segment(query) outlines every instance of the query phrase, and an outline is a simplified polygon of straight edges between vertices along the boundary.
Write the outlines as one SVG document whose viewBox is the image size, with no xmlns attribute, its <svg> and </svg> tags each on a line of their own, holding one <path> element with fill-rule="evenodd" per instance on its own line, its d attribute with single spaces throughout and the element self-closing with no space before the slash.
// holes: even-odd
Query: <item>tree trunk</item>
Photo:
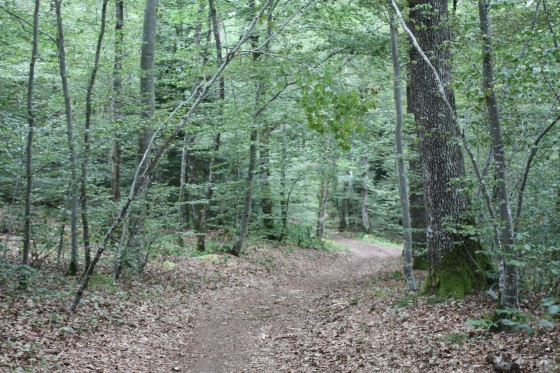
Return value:
<svg viewBox="0 0 560 373">
<path fill-rule="evenodd" d="M 32 161 L 33 149 L 33 138 L 35 126 L 35 116 L 33 103 L 34 93 L 35 68 L 38 55 L 38 42 L 39 18 L 40 0 L 35 0 L 35 4 L 33 16 L 33 32 L 32 51 L 29 72 L 27 98 L 27 109 L 28 129 L 26 151 L 26 185 L 25 200 L 24 223 L 24 246 L 22 260 L 22 265 L 27 265 L 29 260 L 31 237 L 31 211 L 32 199 L 33 177 L 33 165 Z"/>
<path fill-rule="evenodd" d="M 261 139 L 259 156 L 260 166 L 260 174 L 261 202 L 261 207 L 263 214 L 262 223 L 267 239 L 276 239 L 276 235 L 274 231 L 274 222 L 273 209 L 272 192 L 269 177 L 270 179 L 269 138 L 269 131 L 263 135 Z"/>
<path fill-rule="evenodd" d="M 402 103 L 400 66 L 398 56 L 398 51 L 396 27 L 394 18 L 391 14 L 390 18 L 391 36 L 391 44 L 394 79 L 394 94 L 396 117 L 395 142 L 396 152 L 396 162 L 399 185 L 399 189 L 401 204 L 404 248 L 403 249 L 403 268 L 407 284 L 409 290 L 416 290 L 416 284 L 413 272 L 412 239 L 409 200 L 408 181 L 407 179 L 404 158 L 402 130 L 403 122 L 403 110 Z"/>
<path fill-rule="evenodd" d="M 479 0 L 478 4 L 482 39 L 483 64 L 482 68 L 483 76 L 483 87 L 491 130 L 492 150 L 493 150 L 500 218 L 502 230 L 501 235 L 503 270 L 503 280 L 504 285 L 501 296 L 501 303 L 504 308 L 518 308 L 517 268 L 513 265 L 509 264 L 514 257 L 513 247 L 514 241 L 514 230 L 507 183 L 506 163 L 498 103 L 495 94 L 493 80 L 493 55 L 491 39 L 489 10 L 490 4 L 484 0 Z"/>
<path fill-rule="evenodd" d="M 124 57 L 124 0 L 115 0 L 115 43 L 114 47 L 115 51 L 113 73 L 113 119 L 115 124 L 119 127 L 122 120 L 121 114 L 122 100 L 122 61 Z M 113 201 L 117 202 L 121 199 L 120 183 L 121 171 L 120 173 L 121 159 L 121 145 L 119 136 L 120 128 L 115 131 L 117 133 L 111 154 L 111 193 Z"/>
<path fill-rule="evenodd" d="M 61 0 L 54 0 L 57 19 L 57 31 L 58 51 L 59 67 L 65 104 L 65 112 L 66 118 L 70 168 L 71 174 L 70 187 L 71 221 L 70 219 L 71 233 L 71 258 L 67 272 L 68 275 L 75 275 L 78 270 L 78 237 L 77 228 L 79 201 L 78 184 L 78 171 L 76 155 L 71 102 L 67 77 L 64 34 L 61 10 Z"/>
<path fill-rule="evenodd" d="M 258 130 L 254 128 L 251 133 L 250 140 L 249 162 L 245 193 L 244 206 L 239 235 L 235 243 L 231 249 L 231 254 L 238 256 L 244 244 L 247 235 L 252 202 L 253 190 L 253 181 L 256 164 L 257 150 L 257 144 Z"/>
<path fill-rule="evenodd" d="M 350 197 L 350 194 L 352 190 L 352 171 L 348 174 L 349 180 L 343 183 L 343 197 L 339 201 L 340 205 L 339 206 L 339 226 L 338 228 L 339 232 L 344 232 L 348 228 L 349 224 Z"/>
<path fill-rule="evenodd" d="M 327 176 L 322 176 L 321 183 L 319 195 L 319 207 L 318 214 L 317 233 L 317 237 L 321 238 L 324 237 L 325 232 L 326 212 L 327 204 L 328 200 L 329 184 Z"/>
<path fill-rule="evenodd" d="M 91 263 L 91 253 L 90 244 L 89 225 L 87 207 L 88 209 L 87 181 L 88 171 L 87 169 L 89 161 L 90 151 L 90 139 L 89 141 L 92 111 L 92 94 L 97 74 L 102 44 L 105 31 L 106 17 L 106 12 L 108 0 L 104 0 L 102 6 L 101 27 L 97 43 L 93 69 L 92 70 L 86 94 L 86 112 L 84 136 L 84 151 L 82 164 L 81 185 L 81 214 L 83 230 L 83 234 L 85 261 L 85 272 Z"/>
<path fill-rule="evenodd" d="M 414 30 L 411 36 L 416 51 L 412 54 L 413 62 L 410 66 L 411 92 L 413 99 L 412 109 L 416 121 L 419 139 L 419 150 L 422 157 L 422 162 L 427 218 L 427 240 L 429 271 L 425 284 L 425 290 L 429 293 L 436 293 L 442 296 L 462 297 L 466 294 L 485 285 L 484 269 L 488 267 L 487 258 L 479 254 L 480 242 L 461 232 L 462 225 L 474 223 L 468 216 L 468 200 L 465 194 L 459 191 L 464 187 L 455 181 L 466 177 L 462 151 L 456 139 L 460 138 L 454 110 L 454 101 L 453 92 L 450 87 L 451 79 L 451 53 L 446 45 L 450 39 L 447 0 L 414 0 L 409 2 L 411 8 L 410 17 Z M 392 1 L 393 8 L 398 11 L 396 4 Z"/>
<path fill-rule="evenodd" d="M 362 231 L 365 233 L 369 233 L 370 229 L 369 214 L 368 212 L 369 208 L 369 197 L 368 199 L 369 191 L 369 182 L 370 184 L 369 175 L 369 159 L 367 155 L 362 158 L 363 164 L 362 182 L 361 199 L 361 218 Z"/>
<path fill-rule="evenodd" d="M 146 0 L 143 27 L 143 39 L 141 51 L 141 59 L 140 63 L 141 67 L 140 89 L 141 107 L 140 118 L 143 124 L 144 128 L 139 140 L 137 162 L 139 165 L 143 156 L 150 151 L 149 146 L 154 133 L 150 123 L 155 114 L 155 98 L 154 75 L 155 49 L 158 0 Z M 129 221 L 129 238 L 127 244 L 127 255 L 130 259 L 130 263 L 134 269 L 139 269 L 145 258 L 145 222 L 147 214 L 147 185 L 151 181 L 147 180 L 145 187 L 141 190 L 139 196 L 142 201 L 131 211 Z"/>
<path fill-rule="evenodd" d="M 178 224 L 180 229 L 187 227 L 189 223 L 189 208 L 186 204 L 187 197 L 185 188 L 187 183 L 187 172 L 189 165 L 188 151 L 193 141 L 193 138 L 189 131 L 186 131 L 184 135 L 181 156 L 181 169 L 180 174 L 178 204 L 179 202 L 178 217 Z M 195 62 L 200 62 L 205 58 L 199 52 L 201 42 L 202 28 L 202 24 L 201 17 L 205 9 L 205 5 L 202 1 L 199 5 L 197 23 L 195 27 L 195 31 L 193 43 L 195 47 Z M 201 77 L 198 83 L 202 81 Z"/>
<path fill-rule="evenodd" d="M 282 124 L 282 142 L 281 149 L 280 172 L 280 208 L 282 228 L 279 237 L 279 241 L 283 241 L 286 231 L 287 226 L 288 208 L 288 201 L 286 195 L 286 180 L 287 158 L 287 139 L 286 128 L 285 124 Z"/>
</svg>

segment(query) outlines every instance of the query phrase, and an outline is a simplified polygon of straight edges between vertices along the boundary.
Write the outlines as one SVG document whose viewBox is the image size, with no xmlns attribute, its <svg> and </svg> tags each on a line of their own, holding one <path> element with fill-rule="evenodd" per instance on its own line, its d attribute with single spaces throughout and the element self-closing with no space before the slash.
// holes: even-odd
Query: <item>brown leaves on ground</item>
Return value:
<svg viewBox="0 0 560 373">
<path fill-rule="evenodd" d="M 336 254 L 290 247 L 265 247 L 253 246 L 240 258 L 218 253 L 202 257 L 164 256 L 153 259 L 141 276 L 130 276 L 115 285 L 109 277 L 110 269 L 101 267 L 76 314 L 66 314 L 65 307 L 76 285 L 74 280 L 58 275 L 55 269 L 36 271 L 24 277 L 12 267 L 4 265 L 0 273 L 0 371 L 133 372 L 381 372 L 485 372 L 491 369 L 485 359 L 490 354 L 520 365 L 523 372 L 559 372 L 560 354 L 558 329 L 537 329 L 533 336 L 523 332 L 490 334 L 465 324 L 467 319 L 481 319 L 493 311 L 494 304 L 484 296 L 469 296 L 464 301 L 445 300 L 438 302 L 406 292 L 400 270 L 399 257 L 378 248 L 358 247 L 358 254 Z"/>
</svg>

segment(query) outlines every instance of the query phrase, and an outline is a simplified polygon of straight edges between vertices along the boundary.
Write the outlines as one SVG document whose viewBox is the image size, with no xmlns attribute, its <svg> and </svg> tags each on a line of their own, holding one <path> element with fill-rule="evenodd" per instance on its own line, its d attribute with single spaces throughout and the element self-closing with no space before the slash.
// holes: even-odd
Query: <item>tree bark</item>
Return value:
<svg viewBox="0 0 560 373">
<path fill-rule="evenodd" d="M 394 94 L 396 117 L 395 142 L 396 152 L 396 164 L 399 183 L 399 189 L 401 205 L 404 244 L 403 251 L 403 268 L 407 284 L 409 290 L 416 290 L 416 285 L 413 270 L 412 241 L 412 231 L 410 215 L 408 183 L 405 166 L 404 157 L 402 129 L 403 125 L 403 111 L 402 102 L 400 66 L 398 56 L 398 50 L 396 28 L 394 17 L 390 15 L 391 39 L 391 44 L 394 79 Z"/>
<path fill-rule="evenodd" d="M 141 107 L 140 118 L 144 128 L 139 138 L 138 149 L 137 163 L 140 164 L 140 159 L 149 149 L 149 145 L 154 135 L 154 131 L 150 123 L 155 114 L 155 82 L 154 70 L 157 15 L 158 0 L 146 0 L 145 7 L 143 27 L 143 33 L 140 64 L 141 75 L 140 82 L 140 91 Z M 131 211 L 129 219 L 129 236 L 127 244 L 127 255 L 130 259 L 130 263 L 134 269 L 138 270 L 144 261 L 145 255 L 145 222 L 147 214 L 147 186 L 140 191 L 140 198 L 144 201 Z M 151 182 L 147 179 L 147 183 Z"/>
<path fill-rule="evenodd" d="M 250 136 L 250 141 L 249 162 L 245 193 L 244 206 L 240 228 L 240 232 L 236 241 L 230 251 L 232 255 L 238 256 L 245 242 L 247 235 L 252 203 L 254 174 L 256 165 L 257 149 L 257 143 L 258 131 L 257 129 L 253 129 Z"/>
<path fill-rule="evenodd" d="M 427 218 L 427 240 L 429 273 L 425 283 L 425 291 L 443 296 L 461 297 L 485 285 L 484 270 L 489 267 L 488 259 L 479 253 L 480 243 L 467 234 L 462 233 L 462 229 L 465 224 L 470 225 L 474 223 L 468 216 L 468 200 L 465 194 L 460 192 L 462 185 L 456 182 L 466 176 L 463 155 L 460 147 L 456 140 L 461 138 L 461 134 L 455 113 L 453 92 L 450 87 L 451 77 L 451 54 L 447 44 L 450 39 L 447 2 L 443 0 L 430 0 L 410 1 L 411 10 L 410 15 L 411 22 L 414 26 L 414 32 L 402 22 L 402 15 L 393 0 L 390 2 L 410 37 L 415 50 L 410 74 L 413 103 L 412 111 L 415 117 L 419 139 L 419 148 L 423 164 L 423 173 Z"/>
<path fill-rule="evenodd" d="M 86 98 L 86 112 L 84 136 L 84 147 L 81 178 L 81 214 L 83 230 L 84 251 L 85 259 L 85 272 L 91 263 L 91 257 L 90 240 L 88 214 L 88 202 L 87 185 L 88 167 L 90 152 L 90 131 L 92 111 L 92 95 L 98 70 L 102 44 L 105 32 L 106 18 L 106 12 L 108 0 L 103 0 L 101 19 L 101 26 L 96 48 L 93 66 L 87 89 Z"/>
<path fill-rule="evenodd" d="M 318 218 L 316 236 L 320 238 L 324 237 L 325 233 L 326 211 L 328 199 L 329 185 L 328 177 L 324 174 L 321 178 L 321 181 L 319 195 L 319 203 Z"/>
<path fill-rule="evenodd" d="M 369 159 L 367 155 L 362 157 L 363 167 L 362 179 L 361 200 L 361 219 L 362 231 L 365 233 L 369 233 L 370 229 L 369 214 L 368 212 L 369 208 L 369 182 L 370 184 L 369 175 Z"/>
<path fill-rule="evenodd" d="M 67 272 L 68 275 L 75 275 L 78 270 L 78 238 L 77 227 L 79 203 L 78 182 L 78 171 L 73 124 L 71 100 L 67 76 L 64 33 L 61 10 L 61 0 L 54 0 L 57 20 L 57 30 L 58 52 L 59 68 L 65 105 L 65 109 L 69 154 L 69 159 L 71 175 L 70 186 L 70 193 L 71 217 L 70 221 L 71 233 L 71 258 Z"/>
<path fill-rule="evenodd" d="M 263 215 L 262 220 L 264 230 L 267 238 L 270 239 L 276 239 L 276 235 L 274 231 L 274 222 L 273 209 L 272 192 L 269 178 L 270 178 L 269 139 L 269 133 L 264 133 L 261 139 L 259 156 L 260 170 L 259 174 L 261 194 L 261 207 Z"/>
<path fill-rule="evenodd" d="M 514 229 L 507 182 L 506 162 L 504 148 L 498 103 L 495 95 L 493 79 L 493 55 L 491 39 L 489 11 L 490 3 L 484 0 L 479 0 L 478 4 L 482 39 L 483 64 L 482 68 L 483 76 L 483 88 L 489 119 L 496 179 L 497 195 L 499 203 L 499 210 L 502 229 L 501 234 L 504 286 L 502 290 L 501 299 L 502 306 L 509 308 L 518 308 L 517 268 L 509 263 L 515 258 L 513 250 L 514 238 Z"/>
<path fill-rule="evenodd" d="M 115 40 L 114 49 L 115 51 L 113 73 L 113 119 L 115 124 L 119 127 L 122 120 L 121 114 L 122 100 L 122 63 L 124 56 L 124 0 L 115 0 Z M 116 137 L 111 154 L 111 193 L 113 201 L 117 202 L 121 199 L 120 182 L 121 174 L 120 170 L 121 162 L 121 145 L 119 136 L 119 132 L 118 128 Z"/>
<path fill-rule="evenodd" d="M 24 246 L 22 260 L 22 265 L 27 265 L 29 260 L 30 247 L 32 231 L 31 230 L 31 221 L 32 217 L 31 213 L 33 180 L 33 138 L 35 126 L 34 100 L 34 90 L 35 68 L 38 55 L 38 40 L 39 20 L 40 0 L 35 0 L 35 4 L 33 16 L 33 34 L 32 49 L 29 72 L 27 96 L 27 109 L 28 129 L 26 149 L 26 185 L 25 200 L 24 223 Z"/>
</svg>

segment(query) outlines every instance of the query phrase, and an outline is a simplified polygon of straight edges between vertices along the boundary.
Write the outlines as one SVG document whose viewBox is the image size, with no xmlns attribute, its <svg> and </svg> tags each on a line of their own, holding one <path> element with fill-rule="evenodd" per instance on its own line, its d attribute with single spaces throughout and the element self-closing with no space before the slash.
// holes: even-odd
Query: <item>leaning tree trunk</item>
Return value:
<svg viewBox="0 0 560 373">
<path fill-rule="evenodd" d="M 422 162 L 427 218 L 427 240 L 429 271 L 425 284 L 425 291 L 443 296 L 463 297 L 467 293 L 485 285 L 484 269 L 488 268 L 488 259 L 479 253 L 480 243 L 471 236 L 460 232 L 465 224 L 473 224 L 473 220 L 468 217 L 468 200 L 465 194 L 461 193 L 462 185 L 456 181 L 465 178 L 465 169 L 462 151 L 458 141 L 460 135 L 454 109 L 453 91 L 450 87 L 451 79 L 451 52 L 446 46 L 450 40 L 447 0 L 413 0 L 408 3 L 411 7 L 410 18 L 414 32 L 407 28 L 415 50 L 412 54 L 413 62 L 410 66 L 411 94 L 414 103 L 412 108 L 417 126 L 419 141 L 419 150 L 422 157 Z M 392 5 L 402 21 L 402 16 L 395 3 L 391 0 Z M 426 5 L 431 11 L 425 11 Z"/>
<path fill-rule="evenodd" d="M 57 19 L 57 32 L 58 50 L 59 68 L 61 79 L 64 99 L 69 153 L 69 159 L 71 175 L 70 186 L 71 219 L 70 223 L 71 229 L 71 258 L 67 272 L 68 275 L 76 275 L 78 268 L 78 237 L 77 228 L 79 203 L 78 182 L 78 170 L 76 154 L 71 101 L 67 76 L 64 33 L 61 10 L 61 0 L 54 0 Z"/>
<path fill-rule="evenodd" d="M 514 239 L 514 229 L 507 182 L 506 162 L 504 148 L 498 103 L 495 95 L 493 73 L 493 56 L 491 39 L 489 9 L 490 5 L 488 1 L 479 0 L 478 4 L 482 37 L 483 64 L 482 68 L 483 78 L 483 87 L 489 120 L 496 179 L 497 196 L 499 203 L 500 224 L 502 228 L 501 237 L 504 286 L 501 295 L 501 303 L 504 308 L 518 308 L 517 268 L 510 263 L 514 257 L 513 249 Z"/>
<path fill-rule="evenodd" d="M 25 201 L 24 224 L 24 245 L 22 261 L 22 265 L 27 265 L 29 260 L 31 236 L 31 211 L 32 199 L 33 177 L 33 166 L 32 162 L 33 146 L 33 138 L 35 126 L 35 116 L 33 103 L 34 95 L 34 90 L 35 68 L 38 55 L 38 44 L 39 18 L 40 0 L 35 0 L 35 4 L 33 18 L 33 32 L 32 51 L 30 63 L 27 96 L 27 109 L 28 129 L 26 149 L 26 186 Z"/>
<path fill-rule="evenodd" d="M 401 205 L 404 244 L 403 253 L 403 269 L 409 290 L 416 290 L 416 284 L 413 272 L 412 239 L 412 231 L 410 215 L 409 197 L 408 182 L 405 167 L 403 145 L 403 110 L 402 103 L 400 66 L 398 56 L 396 25 L 393 16 L 390 16 L 391 42 L 392 57 L 394 76 L 394 94 L 396 117 L 395 142 L 396 154 L 396 162 L 399 186 Z"/>
</svg>

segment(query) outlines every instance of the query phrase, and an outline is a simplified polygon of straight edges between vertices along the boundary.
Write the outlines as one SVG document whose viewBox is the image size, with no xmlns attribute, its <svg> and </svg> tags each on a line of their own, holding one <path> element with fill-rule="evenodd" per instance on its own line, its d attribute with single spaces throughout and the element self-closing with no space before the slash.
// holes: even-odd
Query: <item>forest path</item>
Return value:
<svg viewBox="0 0 560 373">
<path fill-rule="evenodd" d="M 389 262 L 394 263 L 400 255 L 400 251 L 395 249 L 334 235 L 333 240 L 348 247 L 350 252 L 338 254 L 332 261 L 309 272 L 303 272 L 288 279 L 276 279 L 264 280 L 256 287 L 224 289 L 205 295 L 214 298 L 201 301 L 201 307 L 197 311 L 191 338 L 185 347 L 186 354 L 176 369 L 193 373 L 252 372 L 283 371 L 278 354 L 282 353 L 274 348 L 275 341 L 286 338 L 294 338 L 300 324 L 304 322 L 315 312 L 321 303 L 321 299 L 332 298 L 334 293 L 342 293 L 346 294 L 359 292 L 372 276 Z"/>
</svg>

